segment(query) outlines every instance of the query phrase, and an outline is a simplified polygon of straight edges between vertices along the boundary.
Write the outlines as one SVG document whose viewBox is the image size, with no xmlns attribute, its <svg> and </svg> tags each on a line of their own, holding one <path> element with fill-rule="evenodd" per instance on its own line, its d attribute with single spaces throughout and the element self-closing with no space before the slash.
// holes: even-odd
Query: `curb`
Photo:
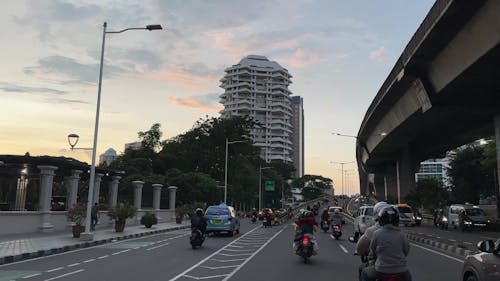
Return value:
<svg viewBox="0 0 500 281">
<path fill-rule="evenodd" d="M 440 242 L 430 239 L 421 237 L 411 234 L 406 234 L 406 237 L 411 241 L 427 246 L 438 249 L 444 252 L 455 255 L 465 258 L 468 254 L 469 255 L 473 253 L 473 251 L 456 246 Z"/>
<path fill-rule="evenodd" d="M 87 242 L 83 242 L 65 246 L 32 252 L 22 253 L 22 254 L 0 257 L 0 265 L 2 265 L 20 261 L 25 260 L 67 252 L 78 249 L 86 248 L 104 244 L 112 242 L 145 236 L 162 233 L 189 228 L 191 226 L 180 226 L 171 228 L 155 230 L 144 232 L 119 236 Z"/>
</svg>

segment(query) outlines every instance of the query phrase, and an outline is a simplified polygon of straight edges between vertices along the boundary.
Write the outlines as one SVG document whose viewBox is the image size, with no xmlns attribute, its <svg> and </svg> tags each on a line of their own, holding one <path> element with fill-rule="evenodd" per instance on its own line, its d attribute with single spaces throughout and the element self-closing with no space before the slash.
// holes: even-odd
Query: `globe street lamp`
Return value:
<svg viewBox="0 0 500 281">
<path fill-rule="evenodd" d="M 232 144 L 247 142 L 247 140 L 229 141 L 228 138 L 226 138 L 225 143 L 225 172 L 224 191 L 224 203 L 227 204 L 227 186 L 228 168 L 228 147 L 231 143 Z"/>
<path fill-rule="evenodd" d="M 95 166 L 97 143 L 99 122 L 99 118 L 101 97 L 102 80 L 103 70 L 103 60 L 104 56 L 105 42 L 106 34 L 117 33 L 121 33 L 130 30 L 149 30 L 149 31 L 162 29 L 161 25 L 147 25 L 146 27 L 136 28 L 128 28 L 118 31 L 106 31 L 107 26 L 107 22 L 104 22 L 103 27 L 102 44 L 101 51 L 100 64 L 98 85 L 98 89 L 96 109 L 95 125 L 94 130 L 94 137 L 92 149 L 92 157 L 90 177 L 86 216 L 85 233 L 82 234 L 82 240 L 93 240 L 93 235 L 90 230 L 91 224 L 91 213 L 93 197 L 94 186 L 95 172 Z M 70 134 L 68 137 L 68 141 L 77 139 L 72 148 L 76 145 L 78 139 L 78 135 L 74 134 Z M 72 144 L 70 141 L 70 146 Z"/>
<path fill-rule="evenodd" d="M 259 167 L 259 211 L 262 210 L 262 170 L 268 169 L 272 169 L 272 167 Z"/>
</svg>

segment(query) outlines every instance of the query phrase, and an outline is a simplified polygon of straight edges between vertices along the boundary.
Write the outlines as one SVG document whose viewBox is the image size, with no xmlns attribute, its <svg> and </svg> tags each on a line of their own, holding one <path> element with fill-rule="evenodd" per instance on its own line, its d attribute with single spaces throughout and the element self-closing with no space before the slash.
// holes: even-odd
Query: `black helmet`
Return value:
<svg viewBox="0 0 500 281">
<path fill-rule="evenodd" d="M 198 216 L 202 216 L 203 214 L 203 209 L 199 208 L 196 209 L 196 213 Z"/>
<path fill-rule="evenodd" d="M 390 206 L 383 208 L 379 213 L 379 224 L 382 226 L 386 225 L 391 224 L 394 226 L 398 226 L 399 224 L 399 213 L 397 209 L 391 206 Z"/>
</svg>

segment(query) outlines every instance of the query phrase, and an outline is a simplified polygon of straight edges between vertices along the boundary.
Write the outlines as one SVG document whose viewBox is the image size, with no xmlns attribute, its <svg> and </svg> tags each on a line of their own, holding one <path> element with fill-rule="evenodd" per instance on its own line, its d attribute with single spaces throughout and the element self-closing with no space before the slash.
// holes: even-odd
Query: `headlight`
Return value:
<svg viewBox="0 0 500 281">
<path fill-rule="evenodd" d="M 448 220 L 445 216 L 444 218 L 443 216 L 442 221 L 447 222 Z"/>
<path fill-rule="evenodd" d="M 469 225 L 473 223 L 470 221 L 465 221 L 464 223 Z"/>
<path fill-rule="evenodd" d="M 419 217 L 416 217 L 417 220 L 421 220 L 423 218 Z"/>
</svg>

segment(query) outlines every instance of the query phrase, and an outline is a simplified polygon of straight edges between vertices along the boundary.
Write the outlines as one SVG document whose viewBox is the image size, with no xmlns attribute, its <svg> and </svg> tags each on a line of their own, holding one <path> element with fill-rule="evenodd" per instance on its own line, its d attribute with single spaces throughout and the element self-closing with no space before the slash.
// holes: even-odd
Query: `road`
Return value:
<svg viewBox="0 0 500 281">
<path fill-rule="evenodd" d="M 343 226 L 345 235 L 339 241 L 335 241 L 328 233 L 318 233 L 317 237 L 320 247 L 319 255 L 313 257 L 310 264 L 303 264 L 299 258 L 292 253 L 291 242 L 293 235 L 293 228 L 290 223 L 265 229 L 261 228 L 259 224 L 252 224 L 247 220 L 243 220 L 241 234 L 231 237 L 210 237 L 201 249 L 192 250 L 188 242 L 188 231 L 184 230 L 116 242 L 51 256 L 0 266 L 0 281 L 18 280 L 35 281 L 69 280 L 84 281 L 107 281 L 140 280 L 144 281 L 177 280 L 308 280 L 312 277 L 321 280 L 333 279 L 338 280 L 357 280 L 357 269 L 359 265 L 359 259 L 353 255 L 354 245 L 347 241 L 347 234 L 352 233 L 352 225 Z M 460 280 L 461 260 L 412 244 L 409 259 L 409 266 L 415 280 Z"/>
</svg>

